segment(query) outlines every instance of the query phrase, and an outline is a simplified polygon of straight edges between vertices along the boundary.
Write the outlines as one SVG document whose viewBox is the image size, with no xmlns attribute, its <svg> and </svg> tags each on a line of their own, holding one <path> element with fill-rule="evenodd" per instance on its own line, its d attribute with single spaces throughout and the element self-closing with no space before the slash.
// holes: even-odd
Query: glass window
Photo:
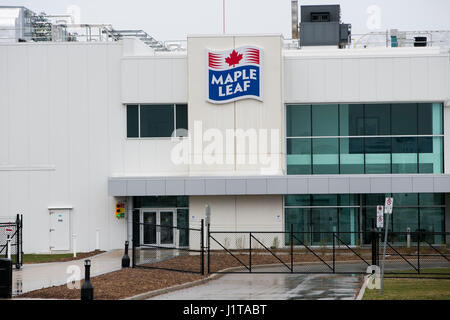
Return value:
<svg viewBox="0 0 450 320">
<path fill-rule="evenodd" d="M 443 194 L 439 193 L 423 193 L 419 195 L 419 200 L 420 200 L 419 204 L 422 206 L 427 206 L 425 205 L 432 206 L 440 206 L 445 205 Z"/>
<path fill-rule="evenodd" d="M 350 245 L 357 245 L 358 234 L 359 228 L 358 229 L 359 221 L 359 208 L 339 208 L 339 237 L 345 244 Z"/>
<path fill-rule="evenodd" d="M 179 235 L 179 245 L 181 246 L 188 247 L 189 245 L 189 210 L 187 209 L 177 209 L 177 227 L 179 227 L 182 229 L 178 229 Z"/>
<path fill-rule="evenodd" d="M 140 123 L 141 137 L 170 137 L 174 130 L 174 110 L 173 105 L 140 105 Z"/>
<path fill-rule="evenodd" d="M 390 135 L 390 118 L 391 120 L 390 111 L 390 104 L 366 104 L 364 108 L 364 123 L 365 135 Z"/>
<path fill-rule="evenodd" d="M 311 208 L 311 220 L 312 242 L 313 245 L 318 245 L 322 246 L 327 245 L 331 245 L 333 240 L 333 236 L 331 232 L 337 232 L 337 216 L 338 208 Z"/>
<path fill-rule="evenodd" d="M 284 200 L 285 198 L 285 206 L 310 206 L 310 195 L 285 195 Z"/>
<path fill-rule="evenodd" d="M 417 173 L 418 171 L 417 141 L 417 138 L 409 137 L 392 137 L 392 173 Z"/>
<path fill-rule="evenodd" d="M 409 231 L 414 232 L 418 230 L 418 222 L 419 224 L 418 215 L 418 208 L 398 208 L 394 209 L 392 214 L 393 220 L 393 232 L 402 232 L 398 234 L 394 233 L 391 238 L 394 243 L 399 244 L 406 244 L 406 234 L 401 234 Z"/>
<path fill-rule="evenodd" d="M 294 237 L 294 245 L 298 245 L 302 243 L 309 245 L 311 244 L 310 233 L 310 208 L 285 208 L 285 231 L 289 232 L 291 229 L 291 225 L 293 225 Z M 285 243 L 290 245 L 290 236 L 287 232 L 285 235 Z"/>
<path fill-rule="evenodd" d="M 420 231 L 437 232 L 444 232 L 444 217 L 445 215 L 444 208 L 420 208 Z M 425 236 L 425 240 L 432 244 L 445 244 L 445 236 L 441 235 L 429 235 Z"/>
<path fill-rule="evenodd" d="M 418 194 L 416 193 L 396 193 L 391 196 L 394 198 L 394 206 L 418 206 Z"/>
<path fill-rule="evenodd" d="M 177 104 L 176 107 L 176 126 L 177 132 L 176 136 L 187 136 L 188 124 L 188 116 L 187 105 L 185 104 Z"/>
<path fill-rule="evenodd" d="M 362 104 L 340 104 L 339 107 L 339 124 L 340 136 L 353 136 L 364 135 L 364 110 Z"/>
<path fill-rule="evenodd" d="M 307 136 L 311 136 L 311 105 L 291 105 L 287 106 L 287 110 L 286 114 L 287 120 L 286 119 L 287 127 L 287 136 L 290 137 Z"/>
<path fill-rule="evenodd" d="M 311 196 L 311 205 L 314 206 L 337 206 L 338 203 L 337 202 L 338 199 L 336 194 L 323 194 L 325 195 L 318 194 L 320 195 L 316 194 Z"/>
<path fill-rule="evenodd" d="M 419 153 L 418 157 L 419 165 L 419 173 L 443 173 L 443 137 L 418 137 L 418 148 Z"/>
<path fill-rule="evenodd" d="M 433 121 L 432 128 L 433 126 L 432 133 L 435 134 L 443 134 L 443 108 L 441 103 L 433 103 L 432 108 L 432 123 Z"/>
<path fill-rule="evenodd" d="M 364 174 L 364 142 L 363 138 L 340 138 L 340 174 Z"/>
<path fill-rule="evenodd" d="M 338 136 L 338 105 L 312 105 L 312 136 Z"/>
<path fill-rule="evenodd" d="M 391 138 L 365 138 L 365 174 L 376 174 L 391 173 Z"/>
<path fill-rule="evenodd" d="M 139 137 L 139 121 L 138 114 L 139 110 L 138 109 L 138 105 L 127 105 L 127 137 L 130 138 L 135 138 Z"/>
<path fill-rule="evenodd" d="M 433 132 L 433 123 L 432 106 L 434 106 L 430 103 L 422 103 L 418 104 L 418 134 L 421 135 L 431 135 Z"/>
<path fill-rule="evenodd" d="M 291 138 L 287 140 L 287 166 L 288 174 L 311 174 L 311 139 L 305 139 L 301 138 L 299 139 Z"/>
<path fill-rule="evenodd" d="M 312 139 L 313 159 L 313 174 L 339 174 L 339 167 L 338 144 L 338 139 L 330 138 L 318 138 L 316 139 Z"/>
<path fill-rule="evenodd" d="M 418 119 L 417 104 L 413 103 L 405 103 L 403 104 L 392 104 L 391 109 L 392 124 L 391 135 L 417 135 L 418 131 Z"/>
</svg>

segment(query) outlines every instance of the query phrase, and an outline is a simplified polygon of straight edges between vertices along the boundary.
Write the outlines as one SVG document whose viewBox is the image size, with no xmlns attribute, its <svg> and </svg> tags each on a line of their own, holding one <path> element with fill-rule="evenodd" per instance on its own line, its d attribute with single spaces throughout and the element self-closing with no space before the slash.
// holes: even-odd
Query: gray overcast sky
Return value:
<svg viewBox="0 0 450 320">
<path fill-rule="evenodd" d="M 81 23 L 99 23 L 112 24 L 115 28 L 142 29 L 159 40 L 184 40 L 188 34 L 213 34 L 222 32 L 222 0 L 128 0 L 124 1 L 106 0 L 2 0 L 1 5 L 24 6 L 36 12 L 45 12 L 49 14 L 57 14 L 66 13 L 67 7 L 71 5 L 77 5 L 81 10 Z M 450 30 L 450 0 L 314 0 L 304 1 L 300 0 L 299 5 L 312 4 L 340 4 L 343 23 L 352 23 L 353 33 L 364 33 L 369 31 L 367 24 L 369 15 L 367 11 L 370 6 L 375 5 L 380 8 L 380 31 L 395 28 L 406 31 L 421 30 Z M 291 0 L 226 0 L 226 32 L 234 34 L 251 33 L 282 33 L 286 39 L 291 37 L 290 6 Z"/>
</svg>

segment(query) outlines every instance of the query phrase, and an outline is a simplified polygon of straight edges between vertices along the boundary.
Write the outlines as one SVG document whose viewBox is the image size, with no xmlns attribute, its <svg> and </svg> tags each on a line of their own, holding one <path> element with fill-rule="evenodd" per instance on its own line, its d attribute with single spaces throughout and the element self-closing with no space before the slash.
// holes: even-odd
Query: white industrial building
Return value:
<svg viewBox="0 0 450 320">
<path fill-rule="evenodd" d="M 25 254 L 72 250 L 72 238 L 75 233 L 78 251 L 120 248 L 133 237 L 132 219 L 152 219 L 157 222 L 197 227 L 205 215 L 205 204 L 211 206 L 211 230 L 246 230 L 284 231 L 290 223 L 298 230 L 349 231 L 368 230 L 377 205 L 388 194 L 394 195 L 393 231 L 411 230 L 450 231 L 450 138 L 450 52 L 447 43 L 428 42 L 425 47 L 413 45 L 410 35 L 396 37 L 393 31 L 388 46 L 367 42 L 329 45 L 325 44 L 310 45 L 293 40 L 287 41 L 280 35 L 189 35 L 184 46 L 159 48 L 134 37 L 109 38 L 103 41 L 0 41 L 0 190 L 1 216 L 13 216 L 18 213 L 24 216 L 23 245 Z M 227 103 L 212 103 L 208 98 L 208 50 L 216 52 L 235 50 L 251 45 L 260 50 L 260 99 L 240 98 Z M 127 203 L 124 218 L 116 218 L 117 202 Z M 171 137 L 173 129 L 188 129 L 188 133 Z M 170 237 L 169 247 L 186 241 Z M 154 241 L 162 241 L 159 234 Z"/>
</svg>

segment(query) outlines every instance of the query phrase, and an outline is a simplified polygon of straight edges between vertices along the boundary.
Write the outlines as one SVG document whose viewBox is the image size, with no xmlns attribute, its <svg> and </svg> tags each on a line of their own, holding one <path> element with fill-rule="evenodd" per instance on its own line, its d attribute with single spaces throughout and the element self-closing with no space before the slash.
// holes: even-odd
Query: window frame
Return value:
<svg viewBox="0 0 450 320">
<path fill-rule="evenodd" d="M 388 138 L 391 140 L 390 161 L 390 173 L 384 173 L 387 174 L 409 174 L 407 173 L 393 173 L 392 164 L 392 139 L 398 137 L 413 137 L 418 139 L 428 137 L 433 138 L 437 137 L 441 138 L 442 151 L 441 158 L 442 167 L 441 169 L 443 174 L 445 171 L 444 146 L 445 146 L 444 121 L 444 115 L 445 101 L 397 101 L 355 102 L 331 102 L 318 103 L 292 102 L 284 102 L 284 116 L 285 126 L 284 137 L 285 141 L 284 142 L 286 152 L 286 156 L 284 160 L 286 175 L 306 175 L 304 174 L 288 174 L 288 155 L 287 151 L 288 139 L 311 139 L 311 152 L 310 171 L 309 175 L 327 175 L 325 174 L 313 174 L 313 164 L 312 140 L 324 138 L 338 138 L 338 175 L 343 174 L 340 167 L 341 163 L 340 142 L 341 138 L 362 138 L 365 148 L 365 139 L 370 138 Z M 390 132 L 386 135 L 367 135 L 365 131 L 363 135 L 351 135 L 345 136 L 341 135 L 340 120 L 341 105 L 353 105 L 355 104 L 363 105 L 364 114 L 365 116 L 365 105 L 370 104 L 390 105 Z M 419 105 L 424 103 L 437 104 L 441 104 L 441 129 L 442 133 L 438 134 L 419 134 L 419 128 L 416 135 L 392 134 L 392 105 L 397 104 L 416 104 L 416 111 L 419 112 Z M 338 136 L 314 136 L 312 132 L 312 108 L 316 105 L 334 105 L 335 103 L 338 107 Z M 310 106 L 311 136 L 288 136 L 287 128 L 288 114 L 287 109 L 291 106 Z M 417 144 L 417 172 L 413 174 L 431 174 L 427 172 L 420 173 L 420 167 L 421 163 L 420 158 L 419 146 Z M 370 174 L 366 172 L 366 153 L 364 152 L 364 174 Z"/>
<path fill-rule="evenodd" d="M 162 137 L 141 137 L 141 105 L 147 106 L 151 106 L 153 105 L 158 106 L 167 105 L 167 107 L 172 106 L 173 110 L 173 124 L 174 130 L 177 130 L 176 113 L 177 105 L 186 105 L 186 109 L 188 109 L 188 102 L 177 102 L 173 103 L 124 103 L 125 109 L 125 134 L 127 140 L 166 140 L 175 138 L 178 139 L 189 138 L 189 130 L 187 129 L 187 136 L 180 136 L 172 137 L 174 136 Z M 137 106 L 138 110 L 138 137 L 128 137 L 128 121 L 127 110 L 128 106 Z M 187 126 L 188 128 L 188 121 Z"/>
</svg>

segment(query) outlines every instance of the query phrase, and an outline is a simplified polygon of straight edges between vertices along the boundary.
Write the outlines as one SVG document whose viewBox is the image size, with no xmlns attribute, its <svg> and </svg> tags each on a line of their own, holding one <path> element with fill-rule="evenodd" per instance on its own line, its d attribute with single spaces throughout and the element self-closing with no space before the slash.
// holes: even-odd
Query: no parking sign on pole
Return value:
<svg viewBox="0 0 450 320">
<path fill-rule="evenodd" d="M 383 228 L 384 226 L 384 220 L 383 211 L 384 207 L 382 205 L 378 205 L 377 208 L 377 228 Z"/>
</svg>

